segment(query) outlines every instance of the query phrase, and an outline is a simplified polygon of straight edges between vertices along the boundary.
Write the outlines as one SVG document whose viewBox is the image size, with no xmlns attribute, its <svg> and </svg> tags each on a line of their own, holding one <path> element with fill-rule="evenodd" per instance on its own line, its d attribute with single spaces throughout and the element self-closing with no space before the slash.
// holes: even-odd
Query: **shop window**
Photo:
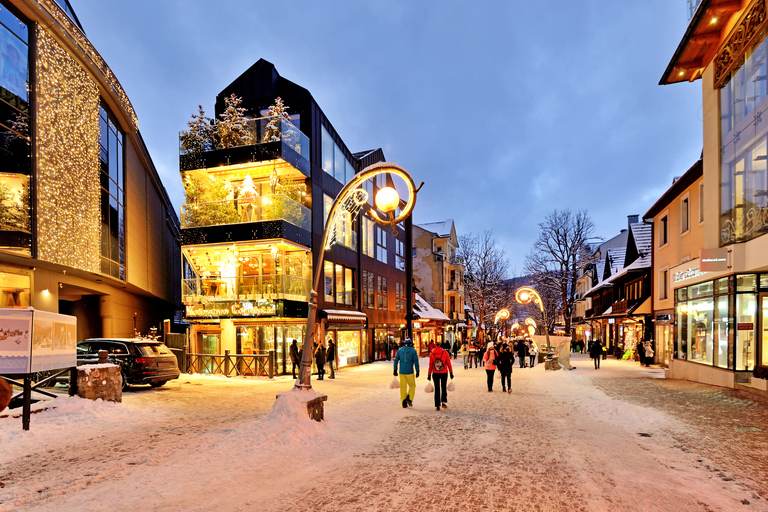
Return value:
<svg viewBox="0 0 768 512">
<path fill-rule="evenodd" d="M 31 282 L 30 275 L 15 273 L 4 269 L 0 269 L 0 307 L 13 308 L 25 308 L 30 306 L 30 296 Z"/>
<path fill-rule="evenodd" d="M 736 331 L 736 343 L 735 347 L 736 367 L 736 371 L 748 371 L 754 369 L 756 336 L 755 336 L 757 300 L 755 294 L 744 293 L 736 294 L 736 318 L 737 322 Z"/>
<path fill-rule="evenodd" d="M 755 291 L 756 283 L 756 275 L 752 274 L 745 274 L 736 276 L 736 290 L 739 292 L 746 291 L 751 292 Z"/>
</svg>

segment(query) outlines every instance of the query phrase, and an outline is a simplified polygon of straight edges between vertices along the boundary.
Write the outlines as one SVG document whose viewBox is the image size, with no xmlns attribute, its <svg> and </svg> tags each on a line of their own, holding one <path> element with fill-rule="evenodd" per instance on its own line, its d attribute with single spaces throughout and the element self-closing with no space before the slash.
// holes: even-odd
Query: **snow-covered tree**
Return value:
<svg viewBox="0 0 768 512">
<path fill-rule="evenodd" d="M 240 106 L 243 99 L 232 94 L 225 98 L 225 110 L 219 117 L 216 127 L 219 141 L 219 145 L 222 149 L 253 144 L 253 137 L 248 125 L 247 119 L 245 115 L 246 109 Z"/>
<path fill-rule="evenodd" d="M 273 142 L 281 140 L 281 124 L 283 120 L 289 120 L 287 112 L 287 107 L 282 101 L 281 97 L 277 97 L 274 104 L 268 108 L 268 117 L 270 118 L 266 127 L 262 142 Z"/>
<path fill-rule="evenodd" d="M 192 119 L 187 122 L 188 130 L 184 131 L 181 136 L 181 148 L 182 152 L 181 163 L 182 170 L 189 170 L 203 167 L 202 152 L 209 151 L 215 149 L 217 144 L 216 140 L 217 136 L 212 119 L 206 116 L 202 106 L 198 105 L 198 114 L 192 114 Z"/>
</svg>

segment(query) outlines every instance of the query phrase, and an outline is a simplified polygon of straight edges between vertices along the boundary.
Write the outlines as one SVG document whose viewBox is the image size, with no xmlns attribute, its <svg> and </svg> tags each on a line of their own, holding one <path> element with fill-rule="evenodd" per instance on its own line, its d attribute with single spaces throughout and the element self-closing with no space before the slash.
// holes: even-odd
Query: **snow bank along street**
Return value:
<svg viewBox="0 0 768 512">
<path fill-rule="evenodd" d="M 336 380 L 312 381 L 315 390 L 328 394 L 325 424 L 270 411 L 276 394 L 293 386 L 290 378 L 244 380 L 184 375 L 161 389 L 136 389 L 124 394 L 122 405 L 65 397 L 36 405 L 47 409 L 32 416 L 31 431 L 23 432 L 17 409 L 0 413 L 0 510 L 287 510 L 299 508 L 324 511 L 339 510 L 581 510 L 768 511 L 767 405 L 737 391 L 663 379 L 663 371 L 609 358 L 598 371 L 585 356 L 573 355 L 574 371 L 545 372 L 543 366 L 513 370 L 513 395 L 502 393 L 498 379 L 492 394 L 486 391 L 484 370 L 454 367 L 456 391 L 449 394 L 448 410 L 435 412 L 431 396 L 425 395 L 425 359 L 413 409 L 401 409 L 398 391 L 387 388 L 392 376 L 392 363 L 379 363 L 341 370 Z"/>
</svg>

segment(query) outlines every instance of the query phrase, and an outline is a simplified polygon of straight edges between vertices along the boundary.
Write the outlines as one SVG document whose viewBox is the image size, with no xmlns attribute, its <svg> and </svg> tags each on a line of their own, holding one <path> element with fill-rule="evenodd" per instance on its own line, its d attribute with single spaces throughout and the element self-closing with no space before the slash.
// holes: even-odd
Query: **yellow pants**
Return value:
<svg viewBox="0 0 768 512">
<path fill-rule="evenodd" d="M 412 402 L 415 395 L 415 374 L 400 374 L 400 391 L 401 403 L 408 396 Z"/>
</svg>

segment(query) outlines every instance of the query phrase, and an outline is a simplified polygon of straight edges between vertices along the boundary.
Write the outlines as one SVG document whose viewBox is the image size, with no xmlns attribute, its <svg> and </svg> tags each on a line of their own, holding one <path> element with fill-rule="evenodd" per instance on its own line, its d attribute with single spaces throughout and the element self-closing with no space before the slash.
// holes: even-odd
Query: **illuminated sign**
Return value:
<svg viewBox="0 0 768 512">
<path fill-rule="evenodd" d="M 673 282 L 677 283 L 678 282 L 686 280 L 703 274 L 699 268 L 690 268 L 684 271 L 676 272 L 673 276 Z"/>
<path fill-rule="evenodd" d="M 727 271 L 728 269 L 727 259 L 728 249 L 700 249 L 700 268 L 702 272 L 710 272 Z"/>
<path fill-rule="evenodd" d="M 228 303 L 201 304 L 189 305 L 186 306 L 186 318 L 209 318 L 232 317 L 256 317 L 273 316 L 277 315 L 277 306 L 275 302 L 270 300 L 260 300 L 256 301 L 248 301 Z"/>
</svg>

